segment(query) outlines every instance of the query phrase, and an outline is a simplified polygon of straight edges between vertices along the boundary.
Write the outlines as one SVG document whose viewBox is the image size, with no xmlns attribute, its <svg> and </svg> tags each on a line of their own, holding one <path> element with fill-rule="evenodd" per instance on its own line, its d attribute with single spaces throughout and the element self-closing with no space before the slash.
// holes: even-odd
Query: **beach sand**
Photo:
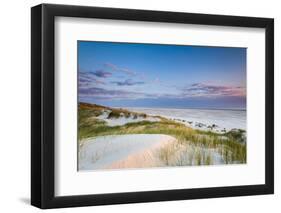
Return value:
<svg viewBox="0 0 281 213">
<path fill-rule="evenodd" d="M 157 166 L 161 163 L 156 156 L 157 150 L 177 141 L 175 138 L 167 135 L 159 134 L 129 134 L 127 135 L 119 135 L 101 136 L 83 141 L 83 145 L 79 149 L 79 170 L 109 169 L 128 168 L 140 168 Z"/>
</svg>

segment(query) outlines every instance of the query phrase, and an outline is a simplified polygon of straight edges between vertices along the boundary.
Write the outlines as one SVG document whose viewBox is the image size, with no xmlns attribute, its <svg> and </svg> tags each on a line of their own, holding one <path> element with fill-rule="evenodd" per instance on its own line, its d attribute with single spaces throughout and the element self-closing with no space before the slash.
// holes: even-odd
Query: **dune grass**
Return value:
<svg viewBox="0 0 281 213">
<path fill-rule="evenodd" d="M 107 126 L 106 122 L 97 118 L 105 110 L 110 110 L 108 117 L 111 118 L 119 118 L 121 115 L 125 117 L 134 115 L 143 116 L 143 114 L 130 112 L 122 109 L 112 109 L 96 105 L 92 106 L 80 104 L 79 107 L 79 145 L 82 145 L 83 139 L 100 136 L 130 134 L 164 134 L 172 136 L 177 139 L 177 143 L 163 148 L 158 153 L 160 159 L 167 165 L 209 165 L 214 164 L 215 153 L 221 156 L 224 164 L 241 163 L 246 163 L 246 145 L 243 130 L 230 131 L 223 134 L 221 134 L 209 131 L 196 130 L 188 127 L 183 124 L 157 116 L 160 120 L 156 122 L 144 121 L 130 123 L 120 126 Z"/>
</svg>

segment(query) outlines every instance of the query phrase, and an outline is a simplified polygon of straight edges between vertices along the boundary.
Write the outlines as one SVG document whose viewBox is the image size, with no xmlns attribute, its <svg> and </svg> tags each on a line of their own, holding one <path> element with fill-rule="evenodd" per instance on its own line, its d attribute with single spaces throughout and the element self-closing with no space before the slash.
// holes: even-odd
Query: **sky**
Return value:
<svg viewBox="0 0 281 213">
<path fill-rule="evenodd" d="M 246 48 L 194 46 L 180 45 L 126 43 L 83 41 L 78 41 L 78 94 L 79 102 L 83 102 L 99 104 L 114 107 L 150 107 L 173 108 L 201 108 L 242 109 L 246 109 Z"/>
</svg>

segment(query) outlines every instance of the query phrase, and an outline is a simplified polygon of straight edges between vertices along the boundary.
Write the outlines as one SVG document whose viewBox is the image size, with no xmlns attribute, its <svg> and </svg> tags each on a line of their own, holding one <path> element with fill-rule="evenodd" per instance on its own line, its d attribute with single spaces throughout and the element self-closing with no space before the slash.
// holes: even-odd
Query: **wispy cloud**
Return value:
<svg viewBox="0 0 281 213">
<path fill-rule="evenodd" d="M 107 68 L 111 69 L 113 71 L 117 72 L 121 72 L 131 76 L 133 76 L 137 74 L 136 72 L 127 68 L 123 68 L 111 63 L 104 63 L 104 66 Z"/>
<path fill-rule="evenodd" d="M 141 85 L 145 83 L 146 82 L 140 81 L 133 81 L 132 79 L 128 79 L 124 81 L 112 81 L 111 83 L 115 84 L 119 86 L 128 86 Z"/>
<path fill-rule="evenodd" d="M 147 98 L 151 98 L 155 96 L 153 95 L 140 92 L 129 91 L 125 90 L 114 90 L 97 87 L 91 87 L 83 88 L 79 87 L 79 97 L 84 98 L 88 98 L 102 100 L 108 100 L 127 99 L 132 99 Z"/>
<path fill-rule="evenodd" d="M 101 69 L 99 70 L 89 72 L 92 73 L 90 74 L 97 76 L 95 77 L 103 78 L 107 78 L 111 76 L 113 74 L 111 72 L 102 70 Z"/>
<path fill-rule="evenodd" d="M 94 84 L 97 85 L 103 85 L 106 83 L 100 79 L 98 79 L 90 72 L 79 72 L 78 83 L 79 83 L 79 87 L 88 87 Z"/>
<path fill-rule="evenodd" d="M 205 97 L 224 96 L 233 96 L 231 97 L 238 96 L 244 96 L 246 95 L 246 91 L 245 87 L 235 86 L 226 86 L 216 85 L 201 83 L 195 83 L 191 85 L 186 87 L 182 90 L 183 94 L 183 96 L 188 97 Z"/>
</svg>

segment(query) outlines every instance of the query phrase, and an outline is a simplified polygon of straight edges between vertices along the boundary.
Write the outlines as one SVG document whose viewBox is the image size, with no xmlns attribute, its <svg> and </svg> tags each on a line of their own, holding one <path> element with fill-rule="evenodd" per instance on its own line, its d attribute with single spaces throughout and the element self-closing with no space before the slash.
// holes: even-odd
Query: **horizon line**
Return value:
<svg viewBox="0 0 281 213">
<path fill-rule="evenodd" d="M 88 102 L 82 101 L 78 101 L 78 104 L 82 103 L 87 104 L 93 104 L 102 106 L 106 107 L 115 108 L 150 108 L 167 109 L 192 109 L 209 110 L 221 110 L 238 111 L 247 111 L 247 108 L 231 108 L 209 107 L 211 108 L 203 107 L 180 107 L 158 106 L 149 106 L 151 107 L 143 106 L 111 106 L 99 104 Z"/>
</svg>

